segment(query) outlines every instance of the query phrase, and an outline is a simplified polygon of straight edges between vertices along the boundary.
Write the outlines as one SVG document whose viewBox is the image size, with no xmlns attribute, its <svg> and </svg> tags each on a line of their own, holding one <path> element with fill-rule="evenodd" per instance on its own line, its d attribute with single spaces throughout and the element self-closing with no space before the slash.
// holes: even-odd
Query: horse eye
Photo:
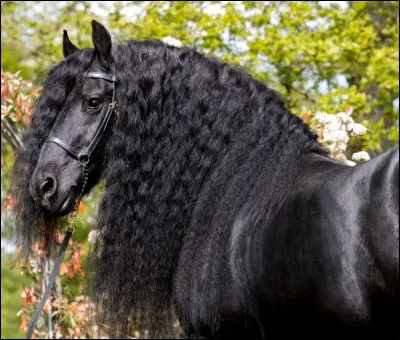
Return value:
<svg viewBox="0 0 400 340">
<path fill-rule="evenodd" d="M 99 99 L 95 98 L 91 98 L 88 103 L 89 108 L 95 109 L 99 107 L 101 105 L 101 101 Z"/>
</svg>

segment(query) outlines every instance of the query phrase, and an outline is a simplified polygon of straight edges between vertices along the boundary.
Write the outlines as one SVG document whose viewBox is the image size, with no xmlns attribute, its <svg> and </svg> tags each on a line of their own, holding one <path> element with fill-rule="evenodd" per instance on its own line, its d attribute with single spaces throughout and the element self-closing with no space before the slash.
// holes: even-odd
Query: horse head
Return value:
<svg viewBox="0 0 400 340">
<path fill-rule="evenodd" d="M 70 91 L 62 108 L 58 113 L 48 138 L 42 146 L 36 166 L 31 178 L 29 189 L 32 196 L 38 205 L 50 214 L 57 216 L 65 215 L 73 209 L 75 200 L 88 191 L 97 182 L 100 174 L 100 168 L 105 140 L 104 135 L 115 111 L 115 80 L 113 59 L 111 54 L 112 46 L 110 33 L 100 24 L 93 20 L 92 24 L 93 30 L 92 38 L 94 46 L 94 57 L 89 69 L 76 83 Z M 63 44 L 63 54 L 66 59 L 79 50 L 69 39 L 66 31 L 64 31 Z M 88 184 L 86 181 L 88 175 Z"/>
</svg>

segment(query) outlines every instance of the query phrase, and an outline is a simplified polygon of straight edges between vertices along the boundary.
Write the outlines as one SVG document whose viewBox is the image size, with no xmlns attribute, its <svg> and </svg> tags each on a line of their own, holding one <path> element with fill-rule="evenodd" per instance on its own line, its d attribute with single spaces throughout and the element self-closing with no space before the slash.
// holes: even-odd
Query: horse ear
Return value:
<svg viewBox="0 0 400 340">
<path fill-rule="evenodd" d="M 112 43 L 110 34 L 104 26 L 98 22 L 92 19 L 92 39 L 95 50 L 97 55 L 100 59 L 100 62 L 104 64 L 103 66 L 108 67 L 109 59 L 110 61 Z"/>
<path fill-rule="evenodd" d="M 70 40 L 69 38 L 66 30 L 63 30 L 63 52 L 64 58 L 66 58 L 73 53 L 79 50 L 79 48 L 74 45 Z"/>
</svg>

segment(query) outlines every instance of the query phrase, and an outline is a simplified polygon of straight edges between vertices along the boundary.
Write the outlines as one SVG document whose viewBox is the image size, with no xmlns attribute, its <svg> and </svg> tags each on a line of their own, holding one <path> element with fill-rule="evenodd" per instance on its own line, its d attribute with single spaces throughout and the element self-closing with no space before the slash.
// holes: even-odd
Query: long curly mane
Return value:
<svg viewBox="0 0 400 340">
<path fill-rule="evenodd" d="M 208 179 L 218 180 L 218 172 L 232 155 L 236 155 L 237 161 L 230 170 L 231 174 L 244 165 L 251 150 L 264 147 L 266 151 L 265 161 L 271 170 L 266 191 L 266 205 L 289 184 L 300 155 L 310 152 L 326 153 L 301 119 L 291 114 L 278 94 L 244 71 L 205 57 L 191 49 L 167 46 L 160 42 L 136 42 L 130 41 L 116 46 L 117 63 L 116 68 L 117 85 L 116 93 L 119 115 L 106 138 L 105 163 L 101 176 L 105 181 L 105 191 L 99 210 L 96 227 L 100 236 L 91 254 L 95 270 L 93 290 L 101 321 L 110 325 L 110 334 L 128 334 L 134 322 L 140 322 L 152 326 L 162 321 L 157 316 L 167 315 L 172 303 L 173 279 L 184 238 L 191 242 L 207 232 L 207 220 L 196 230 L 191 229 L 192 221 L 201 217 L 193 216 L 196 204 Z M 42 214 L 34 205 L 26 190 L 40 150 L 59 108 L 79 77 L 89 66 L 92 59 L 92 49 L 76 53 L 59 64 L 49 73 L 30 128 L 24 140 L 26 146 L 17 160 L 14 192 L 19 203 L 19 234 L 24 236 L 24 246 L 30 245 L 38 230 L 31 227 L 43 220 L 51 232 L 56 223 Z"/>
</svg>

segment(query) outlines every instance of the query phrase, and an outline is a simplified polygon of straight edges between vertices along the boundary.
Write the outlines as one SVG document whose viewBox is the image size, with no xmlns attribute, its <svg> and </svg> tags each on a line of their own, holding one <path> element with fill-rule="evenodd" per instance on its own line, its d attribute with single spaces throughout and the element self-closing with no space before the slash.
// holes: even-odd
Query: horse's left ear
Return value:
<svg viewBox="0 0 400 340">
<path fill-rule="evenodd" d="M 70 40 L 69 38 L 66 30 L 63 30 L 63 44 L 62 49 L 63 47 L 63 52 L 64 58 L 66 58 L 74 52 L 79 50 L 79 48 L 74 45 Z"/>
<path fill-rule="evenodd" d="M 108 68 L 111 55 L 112 42 L 110 34 L 104 26 L 98 22 L 92 19 L 92 39 L 96 54 L 99 58 L 102 65 Z"/>
</svg>

